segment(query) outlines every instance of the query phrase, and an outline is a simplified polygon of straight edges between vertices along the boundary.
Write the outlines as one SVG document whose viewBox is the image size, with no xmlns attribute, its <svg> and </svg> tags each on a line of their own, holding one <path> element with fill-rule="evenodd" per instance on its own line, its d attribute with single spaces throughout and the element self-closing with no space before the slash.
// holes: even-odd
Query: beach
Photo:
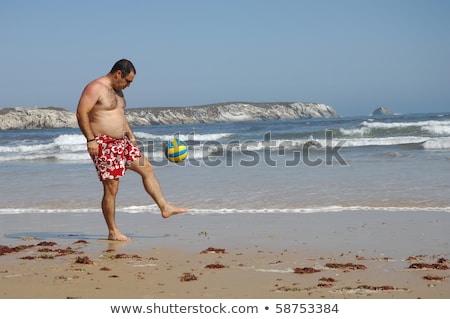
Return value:
<svg viewBox="0 0 450 319">
<path fill-rule="evenodd" d="M 322 299 L 353 298 L 402 299 L 423 298 L 438 299 L 450 297 L 450 262 L 448 229 L 450 225 L 450 214 L 446 212 L 379 212 L 336 212 L 305 214 L 263 214 L 183 215 L 164 220 L 153 214 L 118 215 L 120 227 L 133 239 L 129 242 L 116 242 L 105 240 L 105 232 L 101 214 L 70 214 L 66 215 L 38 214 L 1 215 L 2 252 L 0 270 L 0 298 L 105 299 L 187 299 L 236 299 L 247 298 L 282 299 L 305 298 Z"/>
</svg>

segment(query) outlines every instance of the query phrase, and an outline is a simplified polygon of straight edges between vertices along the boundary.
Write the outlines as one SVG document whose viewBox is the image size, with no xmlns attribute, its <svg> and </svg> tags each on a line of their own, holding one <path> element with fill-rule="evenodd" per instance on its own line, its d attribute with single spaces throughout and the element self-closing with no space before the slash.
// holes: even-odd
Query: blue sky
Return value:
<svg viewBox="0 0 450 319">
<path fill-rule="evenodd" d="M 108 72 L 115 61 L 121 58 L 131 59 L 137 68 L 135 83 L 125 91 L 128 107 L 184 106 L 233 101 L 269 102 L 274 101 L 299 101 L 323 103 L 333 106 L 341 115 L 365 115 L 382 105 L 400 113 L 450 112 L 450 0 L 353 0 L 291 0 L 267 1 L 263 0 L 117 1 L 30 1 L 14 0 L 2 4 L 0 14 L 0 32 L 2 69 L 0 107 L 58 106 L 75 111 L 81 91 L 88 82 Z"/>
</svg>

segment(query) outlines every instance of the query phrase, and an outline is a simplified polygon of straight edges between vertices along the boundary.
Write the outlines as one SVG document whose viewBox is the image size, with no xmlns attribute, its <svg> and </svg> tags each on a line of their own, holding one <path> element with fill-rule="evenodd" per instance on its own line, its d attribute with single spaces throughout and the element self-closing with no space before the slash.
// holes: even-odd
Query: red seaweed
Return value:
<svg viewBox="0 0 450 319">
<path fill-rule="evenodd" d="M 217 269 L 226 268 L 226 266 L 223 266 L 225 265 L 218 263 L 214 263 L 216 264 L 210 264 L 205 266 L 205 268 L 212 269 Z"/>
<path fill-rule="evenodd" d="M 79 240 L 73 243 L 74 244 L 87 244 L 89 243 L 85 240 Z"/>
<path fill-rule="evenodd" d="M 135 254 L 136 255 L 130 255 L 122 253 L 123 254 L 117 254 L 113 257 L 116 259 L 134 258 L 136 258 L 140 259 L 141 257 Z"/>
<path fill-rule="evenodd" d="M 425 280 L 436 281 L 444 281 L 445 279 L 445 277 L 435 276 L 429 275 L 428 275 L 421 277 Z"/>
<path fill-rule="evenodd" d="M 294 273 L 299 274 L 309 274 L 319 272 L 322 270 L 315 269 L 311 267 L 305 267 L 303 268 L 296 268 L 294 269 Z"/>
<path fill-rule="evenodd" d="M 86 256 L 82 257 L 77 257 L 75 261 L 75 263 L 84 264 L 93 264 L 93 262 Z"/>
<path fill-rule="evenodd" d="M 202 254 L 209 253 L 219 253 L 223 254 L 226 253 L 226 250 L 221 248 L 216 248 L 210 247 L 206 249 L 201 252 Z"/>
<path fill-rule="evenodd" d="M 199 279 L 193 274 L 189 273 L 185 273 L 180 277 L 180 281 L 184 282 L 193 281 Z"/>
<path fill-rule="evenodd" d="M 326 278 L 328 277 L 323 277 L 319 279 L 319 281 L 330 282 L 335 282 L 337 281 L 333 278 L 330 277 Z"/>
<path fill-rule="evenodd" d="M 333 284 L 327 283 L 318 283 L 318 284 L 317 286 L 321 288 L 329 288 L 333 287 Z"/>
<path fill-rule="evenodd" d="M 43 242 L 38 243 L 37 246 L 54 246 L 58 244 L 54 242 L 41 241 Z"/>
<path fill-rule="evenodd" d="M 364 270 L 368 268 L 364 265 L 360 264 L 347 263 L 345 264 L 333 263 L 327 263 L 325 266 L 329 268 L 342 269 L 349 270 L 347 269 L 356 270 Z"/>
<path fill-rule="evenodd" d="M 439 263 L 428 264 L 426 263 L 414 263 L 409 266 L 409 269 L 427 269 L 444 270 L 448 270 L 449 268 L 447 265 Z"/>
<path fill-rule="evenodd" d="M 386 285 L 382 286 L 375 286 L 365 285 L 361 285 L 357 287 L 357 289 L 361 289 L 370 290 L 379 291 L 379 290 L 383 291 L 390 290 L 396 290 L 396 288 L 395 287 Z"/>
<path fill-rule="evenodd" d="M 35 247 L 35 245 L 23 245 L 12 247 L 11 247 L 0 245 L 0 256 L 6 254 L 17 252 L 21 251 L 26 249 Z"/>
</svg>

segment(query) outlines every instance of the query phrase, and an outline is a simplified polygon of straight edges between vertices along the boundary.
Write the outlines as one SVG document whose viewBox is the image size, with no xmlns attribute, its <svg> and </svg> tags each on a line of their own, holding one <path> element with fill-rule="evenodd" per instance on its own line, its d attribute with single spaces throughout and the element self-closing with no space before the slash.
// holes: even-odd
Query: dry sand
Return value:
<svg viewBox="0 0 450 319">
<path fill-rule="evenodd" d="M 449 213 L 400 214 L 382 213 L 371 215 L 359 212 L 346 214 L 315 214 L 301 217 L 295 216 L 227 216 L 184 216 L 162 228 L 160 238 L 147 238 L 138 234 L 131 242 L 119 243 L 86 236 L 86 239 L 21 237 L 4 240 L 8 244 L 0 244 L 0 298 L 201 298 L 274 298 L 278 299 L 295 298 L 450 298 Z M 145 218 L 153 220 L 149 215 L 131 218 L 129 227 L 139 219 Z M 234 232 L 223 226 L 226 222 L 235 224 Z"/>
</svg>

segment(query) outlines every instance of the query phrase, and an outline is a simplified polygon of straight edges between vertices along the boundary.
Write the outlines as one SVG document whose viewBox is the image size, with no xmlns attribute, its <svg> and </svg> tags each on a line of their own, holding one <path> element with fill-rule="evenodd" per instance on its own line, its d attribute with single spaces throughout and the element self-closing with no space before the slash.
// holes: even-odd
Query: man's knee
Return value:
<svg viewBox="0 0 450 319">
<path fill-rule="evenodd" d="M 117 194 L 119 186 L 119 179 L 113 179 L 111 180 L 107 180 L 103 181 L 104 190 L 104 194 L 106 195 L 110 195 L 114 196 Z"/>
<path fill-rule="evenodd" d="M 131 163 L 131 164 L 128 168 L 143 176 L 147 175 L 148 174 L 153 174 L 153 167 L 149 161 L 142 157 L 140 158 L 144 160 L 141 160 L 139 159 Z"/>
</svg>

